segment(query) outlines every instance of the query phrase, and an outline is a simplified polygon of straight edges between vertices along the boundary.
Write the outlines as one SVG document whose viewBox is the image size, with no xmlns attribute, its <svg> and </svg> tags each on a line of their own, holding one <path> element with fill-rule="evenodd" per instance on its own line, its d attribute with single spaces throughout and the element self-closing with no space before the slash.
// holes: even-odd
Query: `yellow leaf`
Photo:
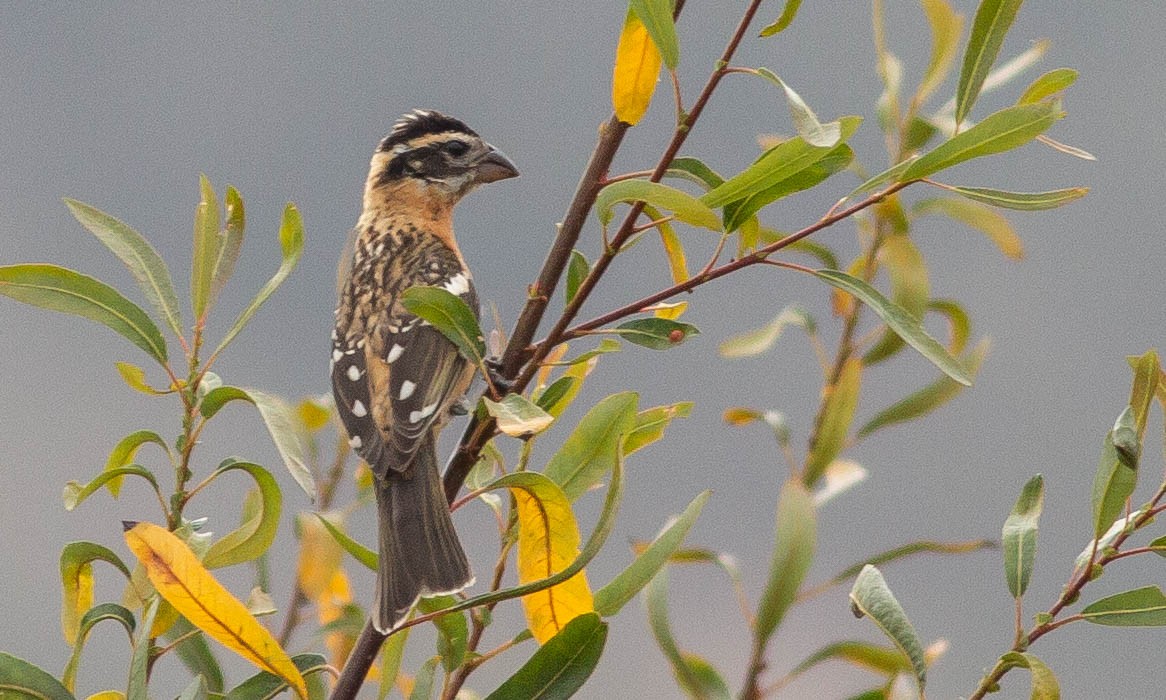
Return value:
<svg viewBox="0 0 1166 700">
<path fill-rule="evenodd" d="M 71 575 L 63 577 L 63 596 L 61 616 L 62 632 L 66 643 L 72 646 L 76 640 L 79 630 L 81 617 L 92 607 L 94 596 L 93 589 L 94 585 L 92 567 L 91 563 L 86 562 L 75 568 Z"/>
<path fill-rule="evenodd" d="M 300 534 L 300 548 L 297 569 L 297 579 L 299 587 L 309 599 L 316 601 L 327 591 L 336 572 L 340 569 L 343 553 L 339 544 L 314 514 L 302 513 L 297 516 L 297 528 Z M 343 529 L 343 521 L 333 514 L 323 514 L 336 528 Z"/>
<path fill-rule="evenodd" d="M 153 596 L 156 591 L 148 577 L 145 567 L 139 562 L 132 570 L 130 579 L 123 594 L 122 605 L 131 610 L 141 609 L 147 600 Z M 161 600 L 154 616 L 154 622 L 151 628 L 150 637 L 155 638 L 163 635 L 178 621 L 179 613 L 165 600 Z"/>
<path fill-rule="evenodd" d="M 826 469 L 838 456 L 844 447 L 852 424 L 860 393 L 863 366 L 861 358 L 853 357 L 845 362 L 835 384 L 824 388 L 820 421 L 815 430 L 815 440 L 811 445 L 802 481 L 806 486 L 814 486 L 823 475 Z"/>
<path fill-rule="evenodd" d="M 553 348 L 548 354 L 538 371 L 535 392 L 540 392 L 546 388 L 550 380 L 550 374 L 554 367 L 554 363 L 561 361 L 569 349 L 568 343 L 561 343 Z"/>
<path fill-rule="evenodd" d="M 125 700 L 125 695 L 121 691 L 113 690 L 109 690 L 105 691 L 101 691 L 89 696 L 86 700 Z"/>
<path fill-rule="evenodd" d="M 640 19 L 629 9 L 618 43 L 613 74 L 612 101 L 615 113 L 618 119 L 630 125 L 636 124 L 645 113 L 655 90 L 661 66 L 661 56 Z"/>
<path fill-rule="evenodd" d="M 687 267 L 686 257 L 682 244 L 673 227 L 658 210 L 645 204 L 644 209 L 645 214 L 653 220 L 658 222 L 655 227 L 658 231 L 668 259 L 673 282 L 677 284 L 687 281 L 690 277 Z"/>
<path fill-rule="evenodd" d="M 651 306 L 644 309 L 644 311 L 652 311 L 655 317 L 671 320 L 677 320 L 686 310 L 689 302 L 666 303 L 662 302 Z"/>
<path fill-rule="evenodd" d="M 345 605 L 352 601 L 350 586 L 345 572 L 338 568 L 333 573 L 324 591 L 316 598 L 318 622 L 322 627 L 340 618 L 344 611 Z M 337 668 L 343 667 L 355 643 L 355 638 L 350 634 L 339 630 L 326 634 L 324 642 L 329 652 L 330 664 Z"/>
<path fill-rule="evenodd" d="M 202 565 L 188 546 L 172 533 L 154 524 L 144 522 L 131 525 L 125 534 L 126 543 L 145 568 L 150 580 L 160 595 L 195 626 L 214 639 L 260 668 L 285 680 L 303 700 L 308 698 L 305 681 L 296 667 L 268 630 L 248 612 L 246 606 L 222 586 Z"/>
<path fill-rule="evenodd" d="M 528 488 L 511 487 L 517 505 L 519 529 L 517 563 L 519 583 L 523 584 L 545 578 L 565 569 L 579 555 L 580 535 L 569 502 L 561 490 L 548 481 L 545 485 L 537 483 Z M 522 597 L 529 629 L 540 645 L 553 637 L 574 617 L 594 610 L 592 594 L 583 570 L 559 585 Z"/>
<path fill-rule="evenodd" d="M 319 400 L 315 398 L 305 398 L 296 407 L 297 414 L 302 424 L 311 432 L 318 431 L 327 425 L 331 416 L 330 405 L 324 400 Z"/>
</svg>

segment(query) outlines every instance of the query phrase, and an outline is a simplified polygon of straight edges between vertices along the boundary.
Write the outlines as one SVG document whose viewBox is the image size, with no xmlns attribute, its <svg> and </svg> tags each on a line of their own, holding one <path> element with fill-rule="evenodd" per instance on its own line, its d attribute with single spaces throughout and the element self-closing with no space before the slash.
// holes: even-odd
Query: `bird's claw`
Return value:
<svg viewBox="0 0 1166 700">
<path fill-rule="evenodd" d="M 500 358 L 496 357 L 489 357 L 484 360 L 488 383 L 495 389 L 500 397 L 505 395 L 511 392 L 515 384 L 514 380 L 505 376 L 502 371 L 502 363 Z"/>
</svg>

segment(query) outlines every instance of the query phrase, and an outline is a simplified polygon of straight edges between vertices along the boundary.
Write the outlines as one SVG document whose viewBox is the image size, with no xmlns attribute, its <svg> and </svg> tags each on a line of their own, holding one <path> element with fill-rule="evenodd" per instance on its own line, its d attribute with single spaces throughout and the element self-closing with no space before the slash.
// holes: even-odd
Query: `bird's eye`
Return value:
<svg viewBox="0 0 1166 700">
<path fill-rule="evenodd" d="M 442 148 L 447 153 L 453 156 L 458 157 L 462 156 L 469 150 L 469 146 L 464 141 L 456 140 L 445 142 Z"/>
</svg>

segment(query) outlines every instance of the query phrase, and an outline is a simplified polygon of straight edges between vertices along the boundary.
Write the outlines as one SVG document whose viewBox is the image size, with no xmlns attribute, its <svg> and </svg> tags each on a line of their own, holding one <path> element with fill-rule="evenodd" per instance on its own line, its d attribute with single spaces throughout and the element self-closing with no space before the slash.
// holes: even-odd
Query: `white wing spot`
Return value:
<svg viewBox="0 0 1166 700">
<path fill-rule="evenodd" d="M 409 423 L 416 423 L 420 422 L 423 418 L 421 411 L 411 411 L 409 418 Z"/>
<path fill-rule="evenodd" d="M 331 330 L 331 340 L 336 341 L 338 340 L 338 335 L 336 329 Z"/>
<path fill-rule="evenodd" d="M 399 344 L 393 344 L 389 352 L 386 357 L 386 362 L 391 364 L 400 357 L 404 350 L 403 346 Z"/>
<path fill-rule="evenodd" d="M 410 397 L 413 393 L 416 387 L 415 383 L 407 380 L 402 382 L 399 394 L 399 400 L 404 400 Z"/>
<path fill-rule="evenodd" d="M 469 291 L 469 285 L 468 280 L 464 273 L 459 273 L 448 280 L 444 286 L 446 290 L 455 295 L 461 295 Z"/>
<path fill-rule="evenodd" d="M 361 401 L 355 400 L 352 406 L 351 411 L 353 415 L 359 418 L 365 417 L 367 414 L 367 409 Z"/>
<path fill-rule="evenodd" d="M 354 449 L 360 449 L 362 446 L 362 442 L 361 438 L 358 434 L 357 436 L 352 436 L 349 440 L 349 445 Z"/>
<path fill-rule="evenodd" d="M 338 349 L 334 349 L 332 354 L 332 358 L 333 362 L 340 360 L 343 356 L 343 352 Z"/>
<path fill-rule="evenodd" d="M 438 402 L 434 402 L 434 403 L 424 407 L 420 411 L 411 411 L 409 418 L 409 423 L 417 423 L 427 418 L 433 414 L 438 406 Z"/>
<path fill-rule="evenodd" d="M 347 371 L 347 377 L 352 381 L 358 381 L 361 377 L 361 372 L 356 365 L 350 365 Z"/>
</svg>

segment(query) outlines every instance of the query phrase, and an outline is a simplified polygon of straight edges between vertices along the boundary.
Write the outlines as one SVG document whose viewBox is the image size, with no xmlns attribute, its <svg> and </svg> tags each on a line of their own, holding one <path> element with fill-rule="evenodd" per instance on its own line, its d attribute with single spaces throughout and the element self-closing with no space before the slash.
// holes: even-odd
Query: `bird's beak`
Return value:
<svg viewBox="0 0 1166 700">
<path fill-rule="evenodd" d="M 519 172 L 513 163 L 500 151 L 491 146 L 486 155 L 477 162 L 475 181 L 479 183 L 487 183 L 519 176 Z"/>
</svg>

